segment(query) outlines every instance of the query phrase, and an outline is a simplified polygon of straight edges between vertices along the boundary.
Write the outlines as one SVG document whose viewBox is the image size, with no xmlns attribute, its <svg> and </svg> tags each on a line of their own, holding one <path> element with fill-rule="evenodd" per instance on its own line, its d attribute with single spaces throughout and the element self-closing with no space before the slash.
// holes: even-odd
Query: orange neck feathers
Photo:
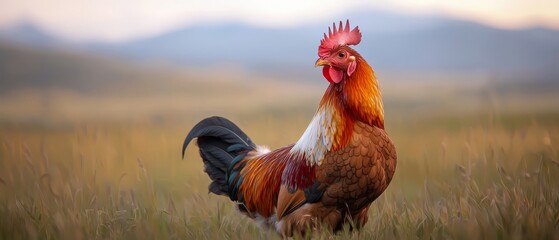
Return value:
<svg viewBox="0 0 559 240">
<path fill-rule="evenodd" d="M 295 159 L 305 159 L 310 166 L 316 165 L 320 165 L 326 153 L 330 151 L 335 151 L 346 146 L 352 135 L 354 122 L 359 121 L 384 129 L 384 113 L 382 100 L 379 86 L 373 71 L 366 61 L 357 53 L 353 50 L 352 54 L 356 57 L 357 66 L 354 72 L 351 76 L 345 75 L 343 80 L 337 84 L 330 84 L 321 101 L 318 109 L 311 122 L 302 136 L 294 146 L 290 152 L 295 155 Z"/>
<path fill-rule="evenodd" d="M 381 93 L 379 85 L 373 70 L 367 62 L 356 52 L 352 50 L 352 55 L 356 57 L 357 66 L 355 72 L 339 84 L 331 84 L 326 92 L 331 91 L 335 92 L 334 98 L 339 98 L 340 103 L 339 107 L 350 117 L 343 120 L 360 121 L 379 128 L 384 129 L 384 111 Z"/>
</svg>

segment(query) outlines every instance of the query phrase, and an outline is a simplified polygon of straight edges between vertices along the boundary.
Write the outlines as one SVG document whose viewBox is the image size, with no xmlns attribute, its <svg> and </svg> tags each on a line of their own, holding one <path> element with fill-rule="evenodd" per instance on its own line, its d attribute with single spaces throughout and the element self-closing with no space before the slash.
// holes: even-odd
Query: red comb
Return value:
<svg viewBox="0 0 559 240">
<path fill-rule="evenodd" d="M 338 29 L 337 30 L 334 22 L 333 25 L 333 32 L 329 26 L 328 36 L 324 32 L 324 37 L 321 41 L 321 43 L 318 50 L 318 54 L 320 58 L 327 56 L 332 49 L 339 46 L 344 45 L 356 45 L 360 43 L 361 39 L 361 34 L 358 27 L 356 27 L 350 31 L 349 19 L 346 21 L 345 29 L 343 26 L 342 21 L 340 21 Z"/>
</svg>

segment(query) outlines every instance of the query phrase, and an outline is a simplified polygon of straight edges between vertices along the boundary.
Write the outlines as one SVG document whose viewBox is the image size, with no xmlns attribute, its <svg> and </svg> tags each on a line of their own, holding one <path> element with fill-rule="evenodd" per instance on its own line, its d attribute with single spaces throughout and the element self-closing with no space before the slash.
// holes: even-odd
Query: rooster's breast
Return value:
<svg viewBox="0 0 559 240">
<path fill-rule="evenodd" d="M 349 210 L 351 215 L 356 214 L 366 207 L 379 196 L 383 193 L 390 183 L 394 173 L 396 164 L 396 152 L 393 144 L 384 130 L 358 121 L 354 126 L 350 142 L 347 146 L 327 154 L 322 164 L 317 169 L 317 179 L 321 184 L 324 190 L 324 194 L 321 202 L 326 206 Z"/>
</svg>

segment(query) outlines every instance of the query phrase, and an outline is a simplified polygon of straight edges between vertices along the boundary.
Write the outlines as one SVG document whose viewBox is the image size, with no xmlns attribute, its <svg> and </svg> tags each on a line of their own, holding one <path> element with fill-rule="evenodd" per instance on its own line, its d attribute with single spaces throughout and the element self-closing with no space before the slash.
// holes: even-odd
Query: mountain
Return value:
<svg viewBox="0 0 559 240">
<path fill-rule="evenodd" d="M 434 28 L 393 34 L 380 34 L 374 37 L 367 49 L 366 53 L 371 54 L 373 59 L 378 60 L 378 65 L 389 68 L 418 70 L 420 69 L 435 70 L 479 71 L 498 72 L 550 71 L 555 72 L 559 66 L 559 36 L 555 34 L 542 34 L 529 30 L 505 30 L 492 28 L 471 22 L 455 21 L 448 21 Z M 548 29 L 549 33 L 554 33 Z"/>
<path fill-rule="evenodd" d="M 29 21 L 24 21 L 4 29 L 0 29 L 0 41 L 16 42 L 16 43 L 43 47 L 56 45 L 65 42 L 61 39 L 57 38 L 52 35 L 47 33 L 43 30 L 33 23 Z"/>
<path fill-rule="evenodd" d="M 42 88 L 46 89 L 53 88 L 68 88 L 83 92 L 95 88 L 96 85 L 104 85 L 117 79 L 121 79 L 126 76 L 126 72 L 120 70 L 116 61 L 110 59 L 94 56 L 65 51 L 40 48 L 33 48 L 26 45 L 0 41 L 0 86 L 0 95 L 10 91 L 29 88 Z"/>
<path fill-rule="evenodd" d="M 275 29 L 257 28 L 235 23 L 227 23 L 218 25 L 203 25 L 184 28 L 157 36 L 113 45 L 99 44 L 87 46 L 94 50 L 126 56 L 137 59 L 159 59 L 171 61 L 176 63 L 194 66 L 218 65 L 222 64 L 259 70 L 269 71 L 277 69 L 301 68 L 303 66 L 312 66 L 315 60 L 318 39 L 317 36 L 322 36 L 322 32 L 308 27 L 304 27 L 293 29 Z"/>
<path fill-rule="evenodd" d="M 414 16 L 369 11 L 349 14 L 352 23 L 360 26 L 364 37 L 362 43 L 356 47 L 376 69 L 440 71 L 483 71 L 494 72 L 539 71 L 556 73 L 559 66 L 559 31 L 540 28 L 513 30 L 498 29 L 476 23 L 434 16 Z M 320 38 L 326 29 L 325 23 L 307 25 L 288 29 L 268 29 L 252 27 L 236 23 L 202 25 L 183 28 L 156 36 L 134 40 L 114 45 L 101 44 L 89 46 L 93 49 L 105 51 L 142 59 L 156 58 L 169 60 L 183 64 L 198 65 L 233 63 L 255 69 L 291 69 L 312 65 L 316 57 L 316 52 Z"/>
<path fill-rule="evenodd" d="M 464 21 L 439 16 L 421 15 L 408 15 L 379 11 L 359 11 L 336 17 L 332 19 L 351 19 L 353 25 L 359 25 L 363 35 L 363 42 L 355 48 L 368 60 L 375 69 L 383 71 L 446 71 L 457 72 L 466 71 L 486 72 L 492 74 L 515 74 L 521 72 L 532 72 L 554 77 L 559 75 L 559 30 L 536 28 L 516 30 L 508 30 L 491 27 L 474 22 Z M 320 38 L 327 29 L 324 22 L 308 24 L 291 28 L 261 28 L 239 23 L 224 23 L 202 24 L 180 28 L 154 36 L 117 43 L 93 43 L 83 44 L 78 47 L 91 51 L 117 55 L 143 61 L 162 60 L 195 67 L 202 66 L 223 65 L 246 68 L 260 71 L 290 73 L 300 76 L 313 72 L 312 65 L 317 57 L 316 53 Z M 29 42 L 48 42 L 50 38 L 39 39 L 41 35 L 28 26 L 24 27 L 23 33 L 30 32 L 30 34 L 14 34 L 20 39 L 36 39 Z"/>
</svg>

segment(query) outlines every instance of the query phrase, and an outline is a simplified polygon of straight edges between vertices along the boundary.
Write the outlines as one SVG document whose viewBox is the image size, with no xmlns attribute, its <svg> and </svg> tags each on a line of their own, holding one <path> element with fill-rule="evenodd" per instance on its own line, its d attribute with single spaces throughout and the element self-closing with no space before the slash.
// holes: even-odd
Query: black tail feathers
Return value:
<svg viewBox="0 0 559 240">
<path fill-rule="evenodd" d="M 228 195 L 229 186 L 226 179 L 230 165 L 235 158 L 244 152 L 255 149 L 256 145 L 252 141 L 242 130 L 233 123 L 225 118 L 215 116 L 204 119 L 194 126 L 185 139 L 182 149 L 183 159 L 186 148 L 193 139 L 197 137 L 197 143 L 199 147 L 200 154 L 204 162 L 205 171 L 210 177 L 213 180 L 209 187 L 209 191 L 221 195 Z"/>
</svg>

